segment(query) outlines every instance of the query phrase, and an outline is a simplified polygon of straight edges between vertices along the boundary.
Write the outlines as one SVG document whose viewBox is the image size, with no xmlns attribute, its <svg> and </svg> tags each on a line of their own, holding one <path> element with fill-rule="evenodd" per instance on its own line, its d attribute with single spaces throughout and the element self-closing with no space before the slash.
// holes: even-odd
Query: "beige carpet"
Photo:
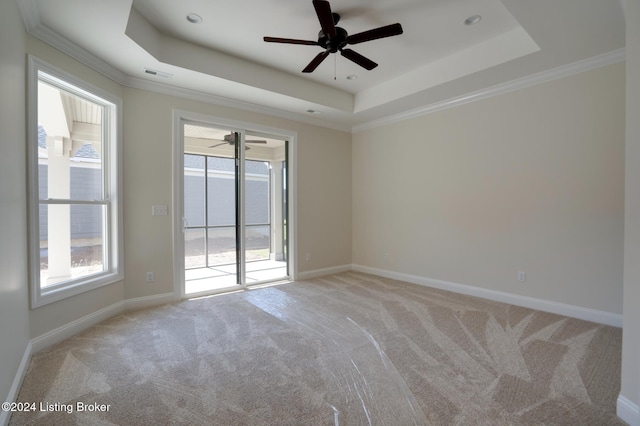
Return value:
<svg viewBox="0 0 640 426">
<path fill-rule="evenodd" d="M 17 401 L 39 404 L 35 412 L 14 413 L 10 424 L 153 425 L 174 424 L 197 425 L 540 425 L 624 425 L 615 415 L 615 402 L 619 391 L 621 347 L 620 329 L 358 273 L 345 273 L 302 282 L 189 301 L 118 315 L 33 357 Z M 87 411 L 87 407 L 107 409 L 101 412 Z"/>
</svg>

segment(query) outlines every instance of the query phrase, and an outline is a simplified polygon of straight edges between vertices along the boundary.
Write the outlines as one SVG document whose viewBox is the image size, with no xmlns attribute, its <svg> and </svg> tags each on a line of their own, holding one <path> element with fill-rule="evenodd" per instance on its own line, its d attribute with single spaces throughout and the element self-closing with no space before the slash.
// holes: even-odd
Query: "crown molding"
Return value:
<svg viewBox="0 0 640 426">
<path fill-rule="evenodd" d="M 185 98 L 190 100 L 228 107 L 248 112 L 252 112 L 303 123 L 309 124 L 341 131 L 350 132 L 352 126 L 329 122 L 295 113 L 285 111 L 248 102 L 175 86 L 169 84 L 143 79 L 136 77 L 127 76 L 122 80 L 118 82 L 125 86 L 162 94 L 170 96 Z"/>
<path fill-rule="evenodd" d="M 352 133 L 358 132 L 414 118 L 496 96 L 519 90 L 598 68 L 620 62 L 625 61 L 625 49 L 621 48 L 597 56 L 513 80 L 459 96 L 400 113 L 389 116 L 352 127 Z"/>
<path fill-rule="evenodd" d="M 41 22 L 40 16 L 37 7 L 35 0 L 24 0 L 17 2 L 19 9 L 21 15 L 27 32 L 31 33 Z"/>
</svg>

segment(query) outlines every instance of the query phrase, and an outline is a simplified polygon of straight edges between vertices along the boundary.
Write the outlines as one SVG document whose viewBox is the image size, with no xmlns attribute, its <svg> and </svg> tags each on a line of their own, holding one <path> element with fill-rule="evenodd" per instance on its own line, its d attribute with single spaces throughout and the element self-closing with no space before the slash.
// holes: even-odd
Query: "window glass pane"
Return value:
<svg viewBox="0 0 640 426">
<path fill-rule="evenodd" d="M 235 160 L 231 158 L 211 157 L 207 157 L 208 177 L 208 226 L 235 226 L 236 222 L 235 209 Z"/>
<path fill-rule="evenodd" d="M 102 165 L 100 159 L 85 157 L 81 158 L 76 156 L 81 152 L 87 153 L 82 155 L 92 156 L 97 154 L 91 144 L 84 144 L 71 159 L 70 178 L 70 195 L 72 200 L 100 200 L 104 198 L 102 192 L 103 191 L 102 178 L 103 174 L 101 169 Z"/>
<path fill-rule="evenodd" d="M 206 267 L 205 233 L 205 229 L 190 229 L 184 231 L 185 241 L 185 268 L 191 268 Z"/>
<path fill-rule="evenodd" d="M 188 227 L 201 226 L 205 226 L 205 183 L 204 179 L 205 157 L 200 155 L 194 155 L 184 154 L 184 209 L 185 225 Z"/>
<path fill-rule="evenodd" d="M 121 186 L 118 162 L 122 129 L 118 117 L 122 101 L 101 89 L 90 85 L 63 71 L 55 69 L 36 58 L 29 56 L 29 80 L 28 153 L 30 206 L 34 209 L 29 216 L 31 306 L 36 307 L 122 280 L 121 198 L 118 192 Z"/>
<path fill-rule="evenodd" d="M 269 224 L 269 170 L 268 163 L 261 161 L 257 161 L 247 160 L 245 168 L 245 221 L 246 225 Z"/>
<path fill-rule="evenodd" d="M 246 261 L 264 260 L 270 258 L 270 225 L 265 225 L 263 226 L 246 226 L 245 235 L 245 245 L 246 249 L 245 251 Z"/>
<path fill-rule="evenodd" d="M 246 160 L 245 170 L 247 174 L 250 174 L 268 176 L 269 174 L 269 163 L 264 161 Z"/>
<path fill-rule="evenodd" d="M 209 230 L 208 246 L 209 252 L 209 266 L 236 264 L 236 230 L 234 225 L 233 227 L 211 228 Z"/>
<path fill-rule="evenodd" d="M 38 85 L 38 162 L 39 168 L 38 185 L 40 199 L 54 198 L 58 199 L 99 200 L 104 198 L 103 189 L 102 143 L 103 131 L 102 126 L 104 107 L 81 97 L 40 81 Z"/>
<path fill-rule="evenodd" d="M 100 205 L 40 205 L 40 271 L 41 287 L 45 287 L 58 284 L 101 273 L 106 270 L 103 254 L 105 248 L 104 221 L 106 206 Z M 55 226 L 48 226 L 49 223 L 55 223 Z"/>
</svg>

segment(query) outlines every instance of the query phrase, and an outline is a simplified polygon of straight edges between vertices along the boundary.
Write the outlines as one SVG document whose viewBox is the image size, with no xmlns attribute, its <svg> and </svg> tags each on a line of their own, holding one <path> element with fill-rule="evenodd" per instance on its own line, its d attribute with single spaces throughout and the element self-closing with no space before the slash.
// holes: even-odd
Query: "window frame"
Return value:
<svg viewBox="0 0 640 426">
<path fill-rule="evenodd" d="M 28 59 L 27 164 L 28 211 L 29 271 L 30 303 L 32 309 L 120 281 L 124 278 L 123 257 L 122 155 L 123 123 L 122 100 L 116 96 L 90 84 L 29 54 Z M 40 80 L 61 89 L 104 106 L 102 164 L 104 194 L 101 200 L 90 201 L 66 200 L 41 200 L 39 192 L 38 151 L 38 84 Z M 41 205 L 61 204 L 85 204 L 106 206 L 106 213 L 103 219 L 104 234 L 103 245 L 103 256 L 104 268 L 102 272 L 95 273 L 43 288 L 40 281 L 40 227 L 39 212 Z"/>
</svg>

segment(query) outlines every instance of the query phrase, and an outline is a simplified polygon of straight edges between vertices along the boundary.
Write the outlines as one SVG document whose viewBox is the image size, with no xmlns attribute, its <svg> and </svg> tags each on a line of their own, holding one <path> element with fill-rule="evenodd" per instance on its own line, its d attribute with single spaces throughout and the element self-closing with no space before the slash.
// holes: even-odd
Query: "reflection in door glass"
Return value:
<svg viewBox="0 0 640 426">
<path fill-rule="evenodd" d="M 267 137 L 247 134 L 245 142 L 245 159 L 242 176 L 237 176 L 236 159 L 240 154 L 236 146 L 240 133 L 210 127 L 187 124 L 184 128 L 184 208 L 185 294 L 201 293 L 287 278 L 287 272 L 285 235 L 286 205 L 283 201 L 284 191 L 283 172 L 286 162 L 285 141 Z M 236 212 L 239 205 L 244 207 L 244 239 L 240 234 L 237 222 L 239 217 Z M 244 188 L 244 203 L 238 203 L 240 177 Z M 244 255 L 245 265 L 239 263 L 239 253 Z"/>
<path fill-rule="evenodd" d="M 249 149 L 245 150 L 244 184 L 245 202 L 245 230 L 244 234 L 245 272 L 247 285 L 287 278 L 287 265 L 284 246 L 285 218 L 282 201 L 284 184 L 281 172 L 286 162 L 285 141 L 260 134 L 247 133 L 246 144 Z"/>
</svg>

